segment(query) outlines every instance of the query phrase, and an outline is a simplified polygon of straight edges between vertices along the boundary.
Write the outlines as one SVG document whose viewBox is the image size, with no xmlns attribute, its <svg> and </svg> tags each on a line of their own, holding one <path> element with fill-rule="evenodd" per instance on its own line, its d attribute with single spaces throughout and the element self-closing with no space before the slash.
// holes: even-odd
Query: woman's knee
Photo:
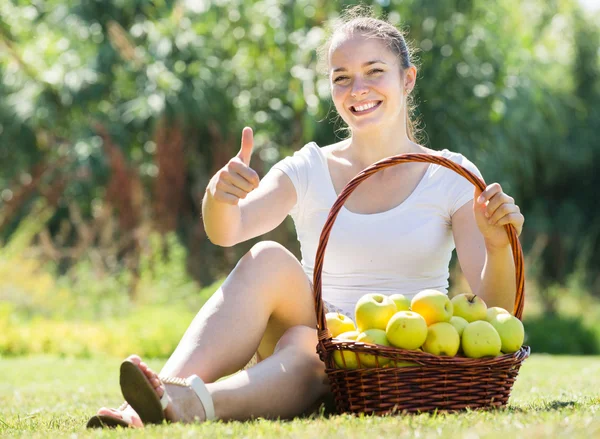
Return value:
<svg viewBox="0 0 600 439">
<path fill-rule="evenodd" d="M 280 292 L 282 287 L 296 287 L 302 290 L 310 291 L 310 284 L 299 261 L 292 253 L 279 243 L 272 241 L 263 241 L 254 245 L 240 260 L 235 268 L 234 272 L 237 278 L 242 279 L 245 285 L 251 285 L 260 286 L 261 291 L 265 292 L 270 290 L 274 293 Z"/>
<path fill-rule="evenodd" d="M 275 348 L 275 352 L 288 348 L 307 355 L 299 355 L 299 357 L 308 360 L 314 360 L 314 364 L 318 366 L 323 366 L 323 364 L 319 358 L 316 349 L 318 341 L 316 329 L 303 325 L 297 325 L 287 329 L 277 343 Z"/>
<path fill-rule="evenodd" d="M 281 269 L 288 270 L 302 271 L 302 267 L 297 259 L 292 253 L 279 243 L 272 241 L 261 241 L 253 246 L 240 260 L 236 266 L 236 270 L 256 272 L 256 270 L 267 270 L 271 273 L 275 273 L 276 271 Z"/>
<path fill-rule="evenodd" d="M 307 378 L 312 381 L 318 394 L 325 394 L 329 389 L 327 377 L 324 364 L 319 357 L 316 349 L 318 340 L 316 329 L 303 325 L 298 325 L 289 328 L 280 339 L 275 348 L 275 352 L 289 350 L 297 368 L 297 373 L 302 373 L 307 374 Z"/>
</svg>

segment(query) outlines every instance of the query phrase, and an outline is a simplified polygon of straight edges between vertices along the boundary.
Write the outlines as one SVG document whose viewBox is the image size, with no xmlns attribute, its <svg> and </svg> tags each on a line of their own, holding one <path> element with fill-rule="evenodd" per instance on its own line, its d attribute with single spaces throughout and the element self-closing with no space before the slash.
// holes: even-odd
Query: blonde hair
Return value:
<svg viewBox="0 0 600 439">
<path fill-rule="evenodd" d="M 371 7 L 363 5 L 357 5 L 345 10 L 338 19 L 334 20 L 330 25 L 329 39 L 318 49 L 319 64 L 320 70 L 327 75 L 328 69 L 328 60 L 329 52 L 333 38 L 340 33 L 351 35 L 356 33 L 367 37 L 381 39 L 393 53 L 398 57 L 401 70 L 400 73 L 403 80 L 406 69 L 412 66 L 417 66 L 413 60 L 416 50 L 407 43 L 403 32 L 387 21 L 376 17 Z M 407 93 L 406 124 L 408 138 L 415 143 L 419 143 L 421 131 L 418 118 L 412 119 L 417 108 L 412 93 Z"/>
</svg>

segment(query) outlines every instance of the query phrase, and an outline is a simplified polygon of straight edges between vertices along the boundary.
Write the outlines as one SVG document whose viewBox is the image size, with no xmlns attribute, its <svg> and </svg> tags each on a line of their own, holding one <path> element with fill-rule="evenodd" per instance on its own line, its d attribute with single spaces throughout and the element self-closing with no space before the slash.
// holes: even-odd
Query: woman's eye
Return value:
<svg viewBox="0 0 600 439">
<path fill-rule="evenodd" d="M 382 69 L 376 68 L 374 69 L 370 69 L 372 70 L 368 71 L 368 74 L 371 75 L 379 73 L 382 73 L 383 71 Z"/>
<path fill-rule="evenodd" d="M 336 83 L 338 83 L 346 80 L 349 78 L 346 76 L 339 76 L 335 78 L 334 78 L 333 82 Z"/>
</svg>

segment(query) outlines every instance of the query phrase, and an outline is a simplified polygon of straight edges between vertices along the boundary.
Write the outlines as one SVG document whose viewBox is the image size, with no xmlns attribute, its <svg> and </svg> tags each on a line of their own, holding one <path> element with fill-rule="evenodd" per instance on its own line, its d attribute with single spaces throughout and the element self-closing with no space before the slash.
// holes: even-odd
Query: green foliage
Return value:
<svg viewBox="0 0 600 439">
<path fill-rule="evenodd" d="M 114 254 L 116 268 L 101 273 L 89 257 L 34 269 L 55 273 L 54 281 L 43 288 L 27 287 L 55 298 L 42 306 L 14 284 L 36 280 L 13 280 L 0 294 L 13 298 L 19 312 L 36 309 L 46 316 L 80 314 L 90 318 L 123 315 L 129 311 L 132 288 L 141 303 L 156 304 L 183 300 L 192 310 L 199 302 L 189 270 L 206 286 L 226 274 L 243 249 L 241 245 L 227 252 L 214 248 L 198 230 L 199 200 L 210 176 L 237 150 L 241 126 L 252 125 L 256 131 L 253 164 L 262 176 L 275 162 L 312 139 L 323 145 L 336 140 L 328 79 L 317 74 L 315 50 L 324 39 L 326 21 L 356 1 L 276 0 L 99 2 L 76 0 L 0 1 L 0 131 L 0 240 L 7 242 L 23 223 L 35 236 L 47 223 L 50 236 L 55 239 L 63 222 L 69 222 L 68 203 L 77 203 L 86 222 L 92 219 L 95 204 L 109 203 L 106 184 L 115 173 L 105 149 L 108 140 L 98 134 L 101 125 L 143 183 L 142 206 L 153 205 L 159 172 L 157 128 L 162 122 L 182 128 L 185 156 L 179 174 L 185 176 L 185 208 L 178 214 L 177 235 L 184 247 L 177 249 L 171 237 L 143 239 L 139 274 L 123 267 L 125 256 Z M 428 1 L 393 0 L 368 2 L 407 32 L 420 66 L 415 97 L 429 147 L 463 152 L 479 166 L 487 182 L 498 181 L 516 200 L 527 219 L 521 241 L 530 255 L 528 271 L 548 292 L 550 284 L 567 284 L 573 272 L 579 273 L 583 287 L 598 295 L 600 256 L 600 212 L 595 197 L 599 181 L 600 76 L 598 14 L 583 13 L 575 0 Z M 2 225 L 3 206 L 31 177 L 35 165 L 65 160 L 59 171 L 68 186 L 46 219 L 30 200 L 23 201 L 8 228 Z M 29 198 L 47 198 L 41 188 L 58 180 L 57 172 L 45 177 Z M 291 227 L 280 241 L 294 241 Z M 20 257 L 11 261 L 33 269 Z M 146 213 L 143 221 L 153 223 L 152 215 Z"/>
<path fill-rule="evenodd" d="M 547 314 L 524 320 L 526 336 L 526 344 L 531 346 L 532 351 L 538 353 L 560 354 L 571 355 L 596 355 L 600 354 L 600 339 L 597 334 L 600 334 L 600 328 L 593 329 L 586 326 L 580 317 L 563 316 L 554 314 Z"/>
<path fill-rule="evenodd" d="M 131 308 L 128 315 L 118 318 L 106 318 L 97 321 L 52 319 L 39 316 L 32 319 L 23 319 L 18 316 L 11 304 L 0 304 L 0 355 L 9 356 L 16 356 L 36 354 L 50 354 L 73 357 L 85 357 L 105 355 L 121 357 L 134 353 L 147 357 L 156 357 L 165 358 L 171 355 L 191 321 L 195 313 L 185 307 L 176 305 Z"/>
</svg>

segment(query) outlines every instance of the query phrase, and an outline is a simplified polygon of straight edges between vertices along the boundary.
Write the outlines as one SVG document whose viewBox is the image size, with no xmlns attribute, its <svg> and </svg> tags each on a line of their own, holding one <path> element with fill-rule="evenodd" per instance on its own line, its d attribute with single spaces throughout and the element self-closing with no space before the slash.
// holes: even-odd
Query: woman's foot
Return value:
<svg viewBox="0 0 600 439">
<path fill-rule="evenodd" d="M 131 355 L 127 360 L 136 365 L 144 374 L 152 386 L 159 400 L 166 391 L 168 393 L 169 403 L 164 411 L 164 417 L 171 422 L 180 422 L 187 423 L 204 421 L 206 417 L 204 408 L 200 400 L 194 391 L 190 388 L 161 382 L 157 374 L 150 369 L 147 364 L 143 362 L 139 356 L 135 355 Z"/>
<path fill-rule="evenodd" d="M 139 428 L 143 428 L 144 426 L 141 420 L 138 415 L 132 407 L 127 404 L 125 404 L 118 409 L 102 407 L 98 410 L 97 415 L 102 416 L 107 416 L 112 417 L 116 419 L 124 420 L 128 423 L 130 427 Z"/>
</svg>

